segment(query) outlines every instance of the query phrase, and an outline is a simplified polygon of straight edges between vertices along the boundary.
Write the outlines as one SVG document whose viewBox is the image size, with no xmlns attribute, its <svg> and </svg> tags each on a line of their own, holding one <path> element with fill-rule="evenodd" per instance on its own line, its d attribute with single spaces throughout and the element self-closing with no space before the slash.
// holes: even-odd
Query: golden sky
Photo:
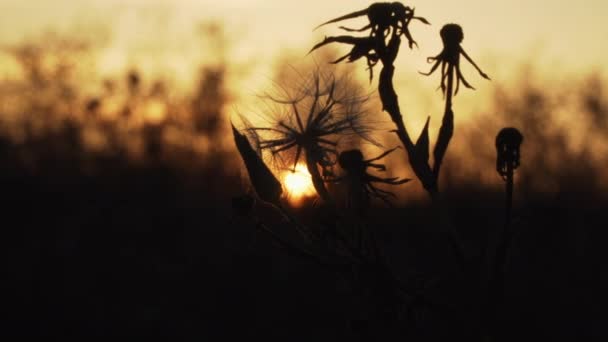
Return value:
<svg viewBox="0 0 608 342">
<path fill-rule="evenodd" d="M 91 25 L 110 25 L 116 30 L 115 43 L 120 46 L 143 50 L 151 45 L 187 50 L 193 26 L 201 20 L 212 18 L 224 21 L 235 36 L 239 36 L 240 48 L 244 53 L 271 54 L 279 47 L 297 48 L 309 44 L 313 36 L 311 29 L 324 20 L 368 6 L 371 2 L 359 0 L 343 1 L 311 0 L 224 0 L 220 1 L 200 0 L 1 0 L 0 42 L 7 42 L 46 28 L 66 28 Z M 438 40 L 436 33 L 444 23 L 453 22 L 461 24 L 465 30 L 465 46 L 472 50 L 493 54 L 516 53 L 535 48 L 546 58 L 573 65 L 599 65 L 604 58 L 608 29 L 605 19 L 608 8 L 608 0 L 582 0 L 575 2 L 555 0 L 521 0 L 499 1 L 475 0 L 425 0 L 406 4 L 415 7 L 419 15 L 427 17 L 434 26 L 412 28 L 420 43 L 420 50 L 425 51 L 437 45 L 433 40 Z"/>
<path fill-rule="evenodd" d="M 0 46 L 5 46 L 48 29 L 61 32 L 109 31 L 104 47 L 99 54 L 98 71 L 102 74 L 118 74 L 133 66 L 166 75 L 189 84 L 197 66 L 215 53 L 202 45 L 197 28 L 200 22 L 212 20 L 224 23 L 230 43 L 229 61 L 248 68 L 249 74 L 239 80 L 246 85 L 236 87 L 243 93 L 256 93 L 272 75 L 273 60 L 286 51 L 301 59 L 294 58 L 294 64 L 311 59 L 304 56 L 310 47 L 327 35 L 343 34 L 334 25 L 313 32 L 313 28 L 325 21 L 353 11 L 365 8 L 372 2 L 361 0 L 338 1 L 316 0 L 224 0 L 220 1 L 200 0 L 0 0 Z M 492 85 L 506 84 L 514 74 L 513 67 L 532 62 L 537 73 L 550 78 L 556 85 L 576 72 L 606 71 L 604 64 L 608 34 L 605 16 L 608 11 L 608 0 L 581 0 L 574 3 L 557 0 L 521 0 L 499 1 L 477 0 L 425 0 L 405 4 L 415 7 L 417 15 L 426 17 L 433 25 L 427 26 L 415 21 L 410 28 L 419 45 L 419 49 L 401 51 L 397 64 L 400 71 L 395 81 L 399 91 L 420 91 L 420 86 L 427 90 L 434 89 L 438 83 L 437 77 L 423 78 L 416 72 L 429 69 L 425 57 L 435 55 L 442 49 L 438 33 L 443 23 L 458 22 L 465 31 L 464 48 L 493 79 Z M 494 89 L 467 64 L 462 70 L 479 92 L 464 92 L 459 100 L 464 104 L 475 98 L 476 105 Z M 404 105 L 421 114 L 415 125 L 423 124 L 424 114 L 439 110 L 440 101 L 408 103 L 404 97 Z M 352 20 L 349 25 L 359 27 L 365 21 Z M 364 79 L 367 75 L 361 66 L 360 75 Z M 466 110 L 480 111 L 472 106 Z M 343 46 L 340 51 L 349 52 Z"/>
<path fill-rule="evenodd" d="M 339 1 L 315 0 L 224 0 L 220 1 L 200 0 L 0 0 L 0 47 L 47 30 L 81 32 L 109 27 L 109 38 L 101 52 L 98 68 L 101 73 L 118 73 L 134 65 L 179 79 L 187 80 L 202 60 L 208 59 L 214 53 L 201 45 L 197 25 L 203 21 L 215 20 L 224 23 L 230 43 L 230 61 L 246 65 L 255 72 L 260 83 L 272 76 L 271 65 L 275 58 L 286 51 L 304 59 L 307 50 L 326 35 L 343 34 L 336 27 L 328 26 L 313 32 L 313 28 L 324 21 L 366 7 L 373 2 L 361 0 Z M 406 4 L 415 7 L 417 15 L 426 17 L 433 25 L 427 26 L 415 21 L 410 28 L 420 48 L 402 52 L 398 61 L 403 83 L 413 77 L 418 77 L 417 70 L 427 70 L 426 57 L 437 54 L 442 48 L 438 32 L 443 24 L 451 22 L 459 23 L 465 31 L 464 48 L 497 83 L 511 76 L 513 66 L 532 62 L 541 74 L 553 76 L 581 71 L 605 71 L 604 62 L 607 51 L 608 27 L 605 22 L 605 15 L 608 11 L 608 0 L 581 0 L 574 3 L 557 0 L 521 0 L 499 1 L 475 0 L 425 0 Z M 464 71 L 473 85 L 483 84 L 471 68 L 464 66 Z M 437 80 L 428 78 L 420 81 L 425 87 L 434 85 Z M 353 20 L 347 24 L 357 27 L 363 22 Z M 247 81 L 253 90 L 259 82 Z M 423 105 L 419 110 L 428 111 Z"/>
<path fill-rule="evenodd" d="M 360 0 L 223 0 L 219 1 L 201 0 L 0 0 L 0 79 L 9 62 L 1 49 L 49 30 L 71 34 L 98 34 L 102 45 L 98 53 L 97 71 L 102 75 L 122 76 L 125 69 L 133 67 L 166 75 L 176 80 L 190 80 L 197 75 L 197 67 L 217 55 L 208 44 L 201 43 L 201 36 L 197 29 L 200 23 L 212 21 L 223 23 L 229 43 L 228 61 L 249 70 L 242 75 L 236 75 L 229 87 L 237 100 L 231 105 L 239 111 L 246 108 L 245 96 L 263 92 L 271 84 L 276 58 L 288 52 L 294 65 L 307 61 L 325 62 L 315 55 L 306 57 L 307 50 L 326 35 L 344 34 L 334 25 L 313 31 L 314 27 L 328 20 L 369 6 L 373 2 Z M 417 16 L 426 17 L 433 25 L 427 26 L 415 21 L 409 27 L 420 48 L 409 51 L 404 43 L 396 64 L 395 84 L 402 107 L 408 115 L 406 125 L 415 132 L 419 132 L 427 117 L 431 115 L 431 135 L 439 127 L 443 102 L 438 91 L 439 76 L 425 77 L 418 74 L 418 70 L 427 71 L 426 57 L 436 55 L 443 48 L 438 32 L 444 24 L 454 22 L 463 26 L 465 37 L 462 46 L 492 78 L 491 82 L 482 79 L 470 65 L 463 65 L 463 73 L 478 91 L 461 91 L 456 99 L 459 124 L 476 113 L 487 114 L 494 91 L 527 79 L 550 84 L 553 89 L 559 89 L 579 75 L 599 72 L 606 76 L 605 57 L 608 52 L 608 26 L 605 19 L 608 8 L 608 0 L 581 0 L 574 2 L 555 0 L 511 0 L 507 1 L 471 0 L 423 0 L 404 4 L 415 7 Z M 365 83 L 367 75 L 363 62 L 358 62 L 357 71 Z M 531 64 L 534 75 L 521 74 L 521 64 Z M 363 20 L 344 23 L 351 27 L 363 27 Z M 585 136 L 585 127 L 576 130 L 581 141 Z M 560 116 L 569 120 L 572 112 Z M 342 54 L 348 52 L 348 47 L 341 47 Z"/>
</svg>

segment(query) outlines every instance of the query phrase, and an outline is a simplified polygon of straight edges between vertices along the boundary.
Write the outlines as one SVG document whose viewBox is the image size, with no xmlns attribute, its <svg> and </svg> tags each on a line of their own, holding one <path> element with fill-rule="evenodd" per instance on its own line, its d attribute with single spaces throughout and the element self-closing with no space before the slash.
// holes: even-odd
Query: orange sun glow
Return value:
<svg viewBox="0 0 608 342">
<path fill-rule="evenodd" d="M 284 186 L 289 198 L 292 200 L 298 200 L 315 194 L 315 190 L 313 185 L 311 176 L 308 171 L 305 165 L 301 164 L 297 164 L 294 171 L 288 171 L 284 172 L 283 176 L 283 180 Z"/>
</svg>

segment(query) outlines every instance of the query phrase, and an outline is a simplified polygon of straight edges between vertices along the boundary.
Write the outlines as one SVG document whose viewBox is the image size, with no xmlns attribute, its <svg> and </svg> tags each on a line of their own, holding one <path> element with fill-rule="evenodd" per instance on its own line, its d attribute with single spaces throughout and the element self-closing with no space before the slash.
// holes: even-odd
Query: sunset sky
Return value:
<svg viewBox="0 0 608 342">
<path fill-rule="evenodd" d="M 368 6 L 370 1 L 355 0 L 351 1 L 237 0 L 212 1 L 202 0 L 1 0 L 0 8 L 3 17 L 0 26 L 0 42 L 5 44 L 32 34 L 46 28 L 60 29 L 81 28 L 109 25 L 114 29 L 113 43 L 118 47 L 133 52 L 143 52 L 154 47 L 160 50 L 173 49 L 177 54 L 195 48 L 191 43 L 193 27 L 202 20 L 215 19 L 225 23 L 235 40 L 242 57 L 261 54 L 272 55 L 279 48 L 306 48 L 314 38 L 331 31 L 320 31 L 314 35 L 311 31 L 316 25 L 328 19 Z M 415 25 L 412 31 L 420 43 L 420 52 L 426 54 L 435 50 L 438 45 L 437 32 L 444 23 L 453 22 L 460 23 L 465 30 L 465 46 L 472 51 L 494 55 L 509 54 L 517 55 L 525 51 L 535 51 L 548 62 L 558 62 L 574 66 L 599 66 L 606 53 L 605 43 L 608 39 L 608 26 L 605 22 L 608 2 L 601 0 L 583 0 L 576 2 L 545 0 L 526 1 L 522 0 L 500 1 L 467 0 L 455 1 L 425 0 L 406 4 L 415 7 L 418 15 L 427 17 L 434 26 Z"/>
<path fill-rule="evenodd" d="M 208 0 L 1 0 L 0 7 L 3 18 L 0 22 L 0 48 L 35 37 L 46 31 L 75 34 L 91 33 L 101 41 L 97 73 L 117 76 L 134 66 L 143 71 L 156 73 L 189 84 L 201 62 L 212 60 L 217 53 L 201 43 L 200 22 L 218 22 L 223 24 L 228 41 L 229 62 L 247 69 L 246 75 L 237 75 L 238 85 L 232 83 L 232 91 L 251 95 L 268 85 L 277 57 L 288 53 L 294 65 L 317 59 L 305 55 L 312 45 L 327 35 L 344 34 L 334 25 L 313 31 L 314 27 L 325 21 L 369 6 L 371 1 L 355 0 L 351 1 L 237 0 L 212 1 Z M 608 0 L 583 0 L 573 3 L 546 0 L 526 1 L 522 0 L 500 1 L 467 0 L 455 1 L 425 0 L 406 4 L 415 7 L 417 15 L 425 17 L 433 24 L 428 26 L 416 21 L 409 27 L 420 48 L 410 51 L 404 47 L 397 62 L 398 72 L 395 82 L 399 92 L 419 92 L 415 99 L 402 97 L 403 104 L 418 114 L 409 124 L 422 125 L 427 115 L 441 110 L 440 94 L 434 92 L 439 82 L 438 77 L 422 77 L 416 72 L 430 68 L 425 57 L 436 55 L 442 48 L 438 32 L 445 23 L 460 23 L 466 35 L 462 46 L 492 78 L 492 84 L 482 79 L 468 64 L 462 70 L 478 92 L 465 91 L 459 98 L 465 112 L 479 112 L 494 86 L 507 84 L 522 74 L 518 72 L 525 63 L 531 65 L 535 73 L 555 85 L 562 85 L 574 75 L 607 72 L 604 65 L 608 28 L 604 19 L 608 9 Z M 352 27 L 364 26 L 364 19 L 345 22 Z M 367 75 L 362 65 L 356 70 L 363 81 Z M 348 53 L 348 48 L 342 47 L 340 53 Z"/>
</svg>

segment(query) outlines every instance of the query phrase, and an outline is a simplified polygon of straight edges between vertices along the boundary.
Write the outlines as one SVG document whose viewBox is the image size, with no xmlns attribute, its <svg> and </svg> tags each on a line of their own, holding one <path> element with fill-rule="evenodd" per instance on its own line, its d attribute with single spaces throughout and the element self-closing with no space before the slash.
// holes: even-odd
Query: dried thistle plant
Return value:
<svg viewBox="0 0 608 342">
<path fill-rule="evenodd" d="M 510 220 L 510 213 L 512 205 L 513 181 L 513 176 L 515 169 L 519 167 L 520 163 L 520 146 L 523 141 L 523 135 L 515 128 L 511 127 L 508 127 L 501 129 L 496 138 L 495 144 L 497 152 L 496 170 L 504 181 L 506 182 L 506 219 L 507 225 Z"/>
<path fill-rule="evenodd" d="M 373 78 L 373 68 L 379 60 L 379 55 L 375 52 L 376 40 L 374 37 L 363 37 L 341 36 L 336 36 L 334 37 L 327 37 L 321 42 L 315 45 L 309 52 L 309 53 L 329 43 L 335 42 L 353 45 L 353 47 L 350 52 L 330 63 L 336 64 L 348 58 L 348 63 L 354 62 L 363 57 L 365 57 L 367 62 L 369 73 L 370 83 Z"/>
<path fill-rule="evenodd" d="M 477 70 L 483 78 L 490 80 L 489 76 L 483 72 L 460 45 L 464 38 L 464 34 L 460 25 L 451 23 L 444 25 L 440 31 L 440 35 L 444 46 L 443 50 L 436 56 L 427 58 L 427 62 L 434 64 L 428 73 L 420 73 L 427 76 L 433 74 L 441 65 L 441 82 L 440 86 L 444 94 L 446 94 L 451 101 L 452 91 L 455 96 L 458 93 L 460 82 L 466 87 L 470 89 L 476 89 L 468 83 L 462 74 L 460 67 L 460 55 L 463 55 Z M 454 71 L 456 74 L 456 86 L 454 90 L 453 83 Z"/>
<path fill-rule="evenodd" d="M 414 10 L 399 3 L 374 3 L 365 10 L 359 11 L 328 21 L 323 25 L 361 16 L 367 15 L 370 23 L 360 31 L 371 28 L 370 38 L 373 42 L 373 51 L 367 47 L 372 45 L 359 43 L 359 50 L 357 44 L 358 37 L 346 38 L 346 36 L 326 38 L 324 42 L 319 43 L 315 48 L 325 45 L 330 42 L 348 43 L 355 46 L 348 56 L 357 57 L 353 52 L 359 52 L 360 56 L 379 60 L 382 66 L 379 76 L 378 90 L 384 111 L 388 113 L 396 127 L 394 131 L 402 142 L 412 169 L 440 212 L 442 222 L 447 228 L 459 259 L 465 260 L 464 248 L 457 232 L 449 222 L 440 193 L 438 183 L 441 165 L 449 144 L 453 135 L 454 123 L 454 114 L 452 110 L 453 80 L 455 73 L 457 77 L 456 91 L 461 80 L 466 87 L 473 88 L 462 76 L 459 62 L 461 53 L 471 63 L 472 63 L 484 78 L 489 78 L 474 62 L 460 45 L 464 37 L 461 26 L 454 24 L 445 25 L 440 32 L 445 47 L 441 53 L 427 60 L 435 63 L 427 75 L 432 74 L 437 68 L 442 67 L 441 87 L 446 95 L 446 104 L 442 122 L 433 153 L 434 159 L 432 164 L 430 158 L 429 119 L 415 142 L 406 128 L 393 82 L 395 70 L 394 63 L 399 52 L 402 34 L 406 36 L 410 49 L 415 43 L 407 29 L 408 25 L 414 18 L 428 24 L 425 19 L 414 17 Z M 373 67 L 376 63 L 372 65 L 368 61 L 368 66 Z M 356 31 L 348 29 L 341 27 L 349 31 Z M 406 9 L 401 12 L 401 7 Z"/>
<path fill-rule="evenodd" d="M 264 114 L 265 120 L 270 125 L 260 126 L 249 125 L 245 130 L 259 136 L 261 151 L 268 151 L 277 159 L 282 161 L 293 170 L 303 156 L 307 167 L 312 177 L 314 188 L 324 201 L 331 202 L 331 197 L 324 183 L 325 179 L 333 174 L 333 168 L 337 160 L 337 148 L 339 140 L 345 136 L 356 134 L 370 141 L 374 142 L 369 135 L 371 131 L 365 124 L 364 118 L 365 114 L 364 105 L 369 97 L 348 84 L 347 79 L 339 79 L 332 75 L 324 73 L 317 69 L 292 88 L 282 87 L 278 94 L 264 94 L 261 99 L 270 101 L 275 105 L 272 111 Z"/>
<path fill-rule="evenodd" d="M 383 310 L 392 307 L 399 296 L 390 296 L 388 301 L 383 300 L 386 293 L 399 293 L 412 308 L 422 295 L 410 295 L 392 273 L 373 234 L 363 215 L 374 197 L 390 204 L 391 192 L 378 188 L 378 185 L 401 185 L 411 180 L 394 177 L 380 177 L 369 171 L 386 171 L 386 166 L 377 162 L 397 149 L 389 150 L 374 158 L 365 159 L 361 150 L 351 147 L 340 153 L 338 143 L 345 135 L 358 134 L 369 140 L 370 129 L 365 125 L 363 105 L 368 98 L 348 87 L 344 87 L 342 81 L 317 70 L 291 88 L 281 88 L 279 94 L 267 94 L 262 97 L 279 109 L 265 112 L 266 125 L 249 124 L 244 132 L 255 136 L 260 150 L 266 151 L 289 167 L 294 169 L 303 155 L 317 193 L 325 202 L 334 203 L 325 185 L 326 182 L 345 182 L 348 187 L 347 206 L 351 213 L 342 212 L 338 206 L 327 206 L 333 213 L 321 234 L 310 234 L 309 245 L 320 251 L 345 260 L 352 270 L 354 282 L 369 284 Z M 365 57 L 372 78 L 372 68 L 380 62 L 382 68 L 379 75 L 378 90 L 383 110 L 387 112 L 396 127 L 394 131 L 400 139 L 413 171 L 431 197 L 434 206 L 438 211 L 440 224 L 446 228 L 459 266 L 464 268 L 470 259 L 457 232 L 449 221 L 443 200 L 438 189 L 439 170 L 453 133 L 453 114 L 451 100 L 458 90 L 461 80 L 467 88 L 474 88 L 463 78 L 459 63 L 461 54 L 485 77 L 489 79 L 460 46 L 464 36 L 461 27 L 455 24 L 445 25 L 440 32 L 444 47 L 443 52 L 427 60 L 435 63 L 426 75 L 430 75 L 442 66 L 441 87 L 446 97 L 446 105 L 441 128 L 435 146 L 433 164 L 430 159 L 429 118 L 415 142 L 406 129 L 393 82 L 396 58 L 404 35 L 411 49 L 416 44 L 407 27 L 413 19 L 428 24 L 426 19 L 414 16 L 414 10 L 398 2 L 371 4 L 367 9 L 355 12 L 327 21 L 323 25 L 366 15 L 369 23 L 361 29 L 340 28 L 349 32 L 370 30 L 369 36 L 359 37 L 343 35 L 328 37 L 313 47 L 312 51 L 334 42 L 351 45 L 350 52 L 334 61 L 333 64 L 346 60 L 350 63 Z M 342 169 L 342 176 L 336 176 L 333 169 L 337 163 Z M 454 92 L 454 75 L 456 83 Z"/>
<path fill-rule="evenodd" d="M 366 57 L 369 73 L 370 83 L 373 77 L 373 68 L 381 58 L 380 54 L 384 52 L 386 43 L 385 39 L 391 34 L 398 37 L 404 34 L 407 39 L 410 48 L 417 44 L 413 38 L 409 30 L 409 25 L 412 20 L 418 20 L 428 25 L 430 24 L 425 18 L 414 16 L 414 9 L 404 5 L 399 2 L 383 2 L 371 4 L 367 9 L 354 12 L 328 21 L 318 26 L 317 28 L 327 24 L 362 16 L 368 16 L 369 24 L 360 29 L 352 29 L 342 26 L 339 27 L 348 32 L 360 32 L 371 29 L 368 37 L 338 36 L 325 37 L 323 41 L 317 44 L 311 49 L 309 53 L 327 44 L 335 42 L 353 45 L 352 49 L 349 53 L 331 63 L 336 64 L 348 58 L 348 62 L 354 62 L 362 57 Z"/>
<path fill-rule="evenodd" d="M 391 205 L 389 198 L 396 196 L 391 192 L 378 188 L 376 184 L 398 185 L 408 183 L 412 179 L 401 179 L 397 177 L 390 177 L 384 178 L 373 175 L 368 172 L 369 168 L 382 172 L 387 170 L 385 165 L 376 162 L 385 157 L 398 148 L 393 148 L 383 153 L 376 157 L 366 160 L 359 149 L 348 150 L 341 152 L 338 161 L 339 165 L 346 172 L 343 176 L 334 178 L 333 182 L 345 182 L 348 186 L 347 207 L 357 212 L 361 213 L 368 208 L 372 197 L 378 198 L 387 204 Z"/>
<path fill-rule="evenodd" d="M 426 24 L 430 23 L 424 18 L 414 16 L 414 9 L 404 5 L 399 2 L 380 2 L 371 4 L 368 8 L 350 13 L 346 15 L 330 20 L 318 26 L 317 28 L 331 23 L 335 23 L 343 20 L 355 18 L 366 15 L 370 23 L 360 29 L 352 29 L 342 26 L 339 27 L 348 32 L 360 32 L 371 29 L 370 36 L 382 40 L 389 35 L 391 30 L 398 30 L 398 35 L 404 34 L 408 40 L 410 49 L 416 44 L 411 35 L 408 28 L 409 23 L 413 20 L 418 20 Z"/>
<path fill-rule="evenodd" d="M 496 165 L 496 170 L 499 175 L 505 182 L 506 201 L 505 206 L 505 219 L 504 224 L 498 234 L 493 257 L 491 254 L 488 260 L 491 264 L 490 272 L 488 275 L 488 314 L 487 321 L 491 334 L 500 334 L 499 326 L 500 312 L 503 308 L 505 303 L 505 288 L 506 268 L 509 252 L 513 241 L 512 236 L 513 233 L 510 228 L 514 179 L 514 172 L 520 165 L 520 147 L 523 141 L 524 137 L 518 129 L 511 127 L 505 127 L 499 131 L 496 137 L 495 144 L 497 154 Z"/>
</svg>

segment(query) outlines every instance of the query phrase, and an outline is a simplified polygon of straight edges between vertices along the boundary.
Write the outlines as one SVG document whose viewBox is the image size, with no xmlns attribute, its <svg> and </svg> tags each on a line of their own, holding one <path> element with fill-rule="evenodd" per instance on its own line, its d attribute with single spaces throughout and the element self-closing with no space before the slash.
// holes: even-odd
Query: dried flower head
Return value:
<svg viewBox="0 0 608 342">
<path fill-rule="evenodd" d="M 393 36 L 405 35 L 408 40 L 410 49 L 417 44 L 412 37 L 408 27 L 411 20 L 418 20 L 426 24 L 430 23 L 424 18 L 414 16 L 414 9 L 406 6 L 399 2 L 382 2 L 372 4 L 366 9 L 348 14 L 321 24 L 320 26 L 348 19 L 366 15 L 369 21 L 369 24 L 360 29 L 352 29 L 342 26 L 340 28 L 349 32 L 361 32 L 371 28 L 370 34 L 365 37 L 341 36 L 326 37 L 323 41 L 315 45 L 310 51 L 311 52 L 327 44 L 334 42 L 353 45 L 351 51 L 342 57 L 332 62 L 334 64 L 348 58 L 348 62 L 354 62 L 362 57 L 366 58 L 371 82 L 373 75 L 373 68 L 381 58 L 380 56 L 386 53 L 386 43 L 385 38 L 392 32 Z"/>
<path fill-rule="evenodd" d="M 349 85 L 346 79 L 338 79 L 317 69 L 293 89 L 282 88 L 282 95 L 266 94 L 263 98 L 272 101 L 273 105 L 278 105 L 279 109 L 266 116 L 271 125 L 265 126 L 252 126 L 246 129 L 260 136 L 260 148 L 271 152 L 273 156 L 286 162 L 293 171 L 302 156 L 304 156 L 308 170 L 311 174 L 315 188 L 323 199 L 330 200 L 322 179 L 333 174 L 332 169 L 336 162 L 338 140 L 345 135 L 357 134 L 369 140 L 369 130 L 363 122 L 364 111 L 363 106 L 370 96 L 363 95 L 355 88 Z"/>
<path fill-rule="evenodd" d="M 520 146 L 523 141 L 523 136 L 516 128 L 509 127 L 501 129 L 496 138 L 497 159 L 496 170 L 503 179 L 506 179 L 509 173 L 516 169 L 520 164 Z"/>
<path fill-rule="evenodd" d="M 372 37 L 337 36 L 335 37 L 327 37 L 321 42 L 317 44 L 311 49 L 309 53 L 329 43 L 335 42 L 353 45 L 353 47 L 350 52 L 330 63 L 336 64 L 348 58 L 348 63 L 354 62 L 363 57 L 365 57 L 367 61 L 370 83 L 373 77 L 373 68 L 379 60 L 379 56 L 375 50 L 377 43 L 376 39 Z"/>
<path fill-rule="evenodd" d="M 442 51 L 436 56 L 427 58 L 427 62 L 434 64 L 428 73 L 419 73 L 429 76 L 441 65 L 441 88 L 445 95 L 447 88 L 452 89 L 451 81 L 453 77 L 451 74 L 456 71 L 456 87 L 454 91 L 454 95 L 458 93 L 460 81 L 468 88 L 475 89 L 466 80 L 463 76 L 460 69 L 460 55 L 462 55 L 475 67 L 483 78 L 490 79 L 477 65 L 469 56 L 461 46 L 464 36 L 462 28 L 456 24 L 445 24 L 440 32 L 444 47 Z"/>
<path fill-rule="evenodd" d="M 380 199 L 390 205 L 389 197 L 394 197 L 394 193 L 379 189 L 374 185 L 378 183 L 392 185 L 398 185 L 406 183 L 411 179 L 400 179 L 396 177 L 382 178 L 369 174 L 367 169 L 372 168 L 382 172 L 386 171 L 386 165 L 374 163 L 383 158 L 398 148 L 393 148 L 374 158 L 365 160 L 362 152 L 358 149 L 348 150 L 340 153 L 338 160 L 340 167 L 345 171 L 345 175 L 334 179 L 333 182 L 339 182 L 346 181 L 348 185 L 349 191 L 347 206 L 357 210 L 363 210 L 369 206 L 369 202 L 372 196 Z"/>
<path fill-rule="evenodd" d="M 362 16 L 367 16 L 369 24 L 359 29 L 352 29 L 341 25 L 340 28 L 349 32 L 360 32 L 371 29 L 369 36 L 381 41 L 390 34 L 391 30 L 397 35 L 403 34 L 408 38 L 410 49 L 416 44 L 411 35 L 408 28 L 409 23 L 413 20 L 418 20 L 426 24 L 430 23 L 424 18 L 414 16 L 414 9 L 404 5 L 400 2 L 380 2 L 371 4 L 368 8 L 350 13 L 328 21 L 318 26 L 317 28 L 324 25 Z"/>
</svg>

